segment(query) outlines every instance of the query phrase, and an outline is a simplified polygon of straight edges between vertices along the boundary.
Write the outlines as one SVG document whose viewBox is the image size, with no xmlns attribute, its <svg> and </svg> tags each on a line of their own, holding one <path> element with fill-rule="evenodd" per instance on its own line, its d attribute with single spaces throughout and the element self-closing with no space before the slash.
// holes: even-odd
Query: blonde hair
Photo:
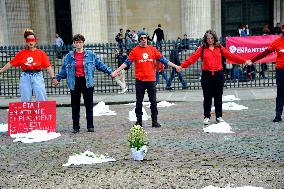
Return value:
<svg viewBox="0 0 284 189">
<path fill-rule="evenodd" d="M 26 29 L 24 32 L 24 36 L 25 40 L 29 35 L 34 35 L 35 39 L 36 37 L 36 36 L 33 30 L 29 29 Z"/>
</svg>

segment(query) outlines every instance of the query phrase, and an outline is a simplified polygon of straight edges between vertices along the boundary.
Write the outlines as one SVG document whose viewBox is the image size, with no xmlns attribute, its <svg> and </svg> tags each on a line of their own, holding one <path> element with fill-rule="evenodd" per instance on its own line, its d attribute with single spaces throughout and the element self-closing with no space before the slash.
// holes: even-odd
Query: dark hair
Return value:
<svg viewBox="0 0 284 189">
<path fill-rule="evenodd" d="M 78 41 L 83 41 L 84 42 L 85 41 L 85 37 L 81 34 L 77 34 L 73 36 L 73 42 Z"/>
<path fill-rule="evenodd" d="M 210 34 L 213 36 L 214 40 L 214 46 L 216 46 L 220 45 L 218 42 L 218 38 L 216 32 L 212 30 L 207 30 L 204 35 L 202 41 L 202 42 L 203 47 L 209 47 L 209 45 L 207 41 L 207 35 Z"/>
<path fill-rule="evenodd" d="M 29 29 L 26 29 L 24 32 L 24 36 L 25 40 L 29 35 L 33 35 L 36 39 L 36 36 L 33 30 Z"/>
<path fill-rule="evenodd" d="M 158 24 L 158 27 L 161 27 L 161 24 Z"/>
</svg>

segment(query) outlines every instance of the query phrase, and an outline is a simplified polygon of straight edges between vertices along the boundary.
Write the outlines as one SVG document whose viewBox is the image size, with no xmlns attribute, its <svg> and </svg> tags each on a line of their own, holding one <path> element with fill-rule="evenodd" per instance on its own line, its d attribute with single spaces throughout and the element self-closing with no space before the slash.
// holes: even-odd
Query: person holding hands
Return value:
<svg viewBox="0 0 284 189">
<path fill-rule="evenodd" d="M 222 56 L 230 60 L 239 64 L 245 64 L 250 65 L 252 64 L 250 60 L 246 60 L 240 57 L 229 52 L 228 50 L 218 43 L 218 39 L 215 31 L 211 30 L 207 30 L 204 35 L 202 45 L 179 66 L 176 68 L 178 72 L 192 64 L 194 64 L 200 57 L 202 61 L 202 67 L 201 86 L 202 86 L 204 102 L 203 101 L 204 113 L 204 122 L 203 120 L 204 125 L 208 125 L 210 123 L 211 113 L 212 98 L 214 98 L 214 103 L 217 123 L 225 121 L 222 117 L 222 99 L 224 83 L 225 80 L 222 63 Z"/>
<path fill-rule="evenodd" d="M 132 49 L 128 57 L 125 61 L 119 68 L 114 71 L 114 76 L 118 75 L 120 71 L 129 66 L 134 62 L 135 64 L 135 75 L 136 81 L 135 85 L 136 91 L 136 107 L 135 111 L 137 119 L 136 125 L 142 126 L 142 104 L 144 97 L 146 89 L 148 94 L 150 105 L 152 121 L 152 127 L 162 127 L 158 122 L 157 117 L 158 113 L 156 97 L 156 83 L 155 70 L 154 66 L 156 60 L 166 65 L 177 68 L 177 66 L 168 60 L 164 57 L 162 55 L 156 48 L 148 44 L 147 37 L 148 39 L 148 35 L 145 31 L 138 32 L 139 45 Z"/>
</svg>

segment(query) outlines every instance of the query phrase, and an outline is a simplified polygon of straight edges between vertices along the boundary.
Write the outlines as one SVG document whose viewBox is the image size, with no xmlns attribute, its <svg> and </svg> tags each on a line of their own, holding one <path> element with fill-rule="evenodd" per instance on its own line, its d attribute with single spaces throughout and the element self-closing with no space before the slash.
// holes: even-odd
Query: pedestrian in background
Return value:
<svg viewBox="0 0 284 189">
<path fill-rule="evenodd" d="M 212 98 L 214 98 L 214 103 L 217 123 L 225 121 L 222 117 L 222 99 L 224 83 L 225 80 L 224 75 L 222 61 L 222 56 L 234 62 L 241 64 L 245 63 L 250 65 L 251 64 L 250 60 L 246 60 L 240 57 L 229 52 L 228 50 L 218 43 L 218 38 L 215 31 L 211 30 L 207 30 L 203 36 L 202 45 L 181 64 L 181 66 L 178 66 L 177 71 L 180 72 L 183 68 L 187 68 L 189 65 L 194 64 L 200 57 L 202 61 L 202 69 L 201 84 L 203 92 L 204 102 L 203 101 L 204 113 L 204 122 L 203 120 L 204 125 L 208 125 L 210 121 L 211 116 L 211 112 Z"/>
<path fill-rule="evenodd" d="M 126 80 L 125 82 L 126 74 L 126 73 L 129 67 L 125 67 L 127 68 L 121 70 L 120 74 L 116 77 L 115 78 L 115 79 L 117 83 L 121 88 L 121 92 L 120 90 L 119 94 L 124 94 L 128 89 L 126 85 Z M 123 49 L 118 49 L 120 50 L 116 50 L 115 54 L 118 66 L 119 68 L 122 65 L 127 58 L 128 57 L 127 55 L 123 53 Z"/>
<path fill-rule="evenodd" d="M 56 56 L 58 59 L 62 59 L 63 58 L 62 51 L 62 50 L 64 43 L 61 37 L 57 34 L 56 35 L 55 45 L 56 51 Z"/>
<path fill-rule="evenodd" d="M 142 126 L 142 104 L 146 90 L 147 90 L 148 95 L 151 106 L 150 104 L 152 123 L 152 127 L 161 127 L 157 120 L 158 113 L 156 97 L 156 83 L 155 70 L 154 65 L 156 60 L 163 63 L 163 64 L 168 65 L 173 67 L 177 67 L 176 65 L 170 62 L 164 57 L 162 55 L 156 48 L 148 44 L 148 34 L 142 31 L 138 33 L 139 44 L 131 50 L 128 58 L 120 67 L 115 70 L 113 75 L 116 76 L 118 75 L 120 71 L 129 66 L 134 62 L 135 64 L 135 75 L 136 81 L 135 85 L 136 91 L 136 107 L 135 111 L 137 119 L 136 125 Z"/>
<path fill-rule="evenodd" d="M 168 81 L 167 75 L 165 71 L 165 65 L 162 63 L 158 61 L 156 61 L 156 85 L 158 85 L 160 83 L 159 80 L 160 75 L 162 75 L 162 77 L 165 81 L 166 84 Z"/>
<path fill-rule="evenodd" d="M 47 97 L 46 92 L 42 69 L 46 68 L 49 74 L 53 84 L 56 84 L 56 81 L 53 70 L 48 57 L 46 53 L 40 49 L 36 48 L 37 38 L 35 33 L 30 29 L 26 29 L 24 32 L 24 38 L 26 42 L 26 48 L 18 52 L 14 58 L 9 62 L 0 70 L 0 74 L 4 72 L 13 66 L 16 67 L 20 67 L 22 71 L 20 78 L 20 84 L 19 84 L 21 99 L 22 102 L 31 102 L 33 92 L 36 98 L 36 101 L 46 101 Z"/>
<path fill-rule="evenodd" d="M 188 89 L 189 87 L 183 77 L 182 72 L 178 72 L 177 73 L 176 68 L 173 67 L 171 71 L 171 73 L 170 78 L 169 78 L 167 83 L 166 90 L 173 90 L 173 88 L 171 86 L 172 82 L 175 78 L 176 75 L 178 75 L 178 78 L 182 85 L 182 89 Z M 170 61 L 179 66 L 181 65 L 180 58 L 179 59 L 179 54 L 182 50 L 183 46 L 180 46 L 180 43 L 178 43 L 174 46 L 176 47 L 170 52 Z"/>
<path fill-rule="evenodd" d="M 66 78 L 67 80 L 67 85 L 70 90 L 71 96 L 72 117 L 73 123 L 73 133 L 78 133 L 80 130 L 80 126 L 79 122 L 80 116 L 80 106 L 81 94 L 83 94 L 84 103 L 86 110 L 87 128 L 88 132 L 94 132 L 93 115 L 93 103 L 94 81 L 94 73 L 96 69 L 110 75 L 112 74 L 112 69 L 103 63 L 96 54 L 91 51 L 84 49 L 85 37 L 80 34 L 76 34 L 73 38 L 73 43 L 75 47 L 75 50 L 70 51 L 66 56 L 63 64 L 59 73 L 56 77 L 58 82 Z"/>
<path fill-rule="evenodd" d="M 158 50 L 162 50 L 162 43 L 164 40 L 164 33 L 162 29 L 161 28 L 161 24 L 158 24 L 158 28 L 155 29 L 153 34 L 152 39 L 153 40 L 156 34 L 156 46 Z"/>
</svg>

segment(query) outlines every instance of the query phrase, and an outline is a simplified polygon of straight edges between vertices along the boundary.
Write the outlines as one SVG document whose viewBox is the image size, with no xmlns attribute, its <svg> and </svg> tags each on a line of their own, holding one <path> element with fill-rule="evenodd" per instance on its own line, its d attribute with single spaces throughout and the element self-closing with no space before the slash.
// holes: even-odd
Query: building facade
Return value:
<svg viewBox="0 0 284 189">
<path fill-rule="evenodd" d="M 161 24 L 167 40 L 174 40 L 186 34 L 191 38 L 200 38 L 208 28 L 216 31 L 219 36 L 232 33 L 238 26 L 241 23 L 249 24 L 255 33 L 260 33 L 261 27 L 265 24 L 269 24 L 273 27 L 277 22 L 284 23 L 284 0 L 174 0 L 100 0 L 0 0 L 0 45 L 16 45 L 23 44 L 23 32 L 25 28 L 31 28 L 36 32 L 39 39 L 39 44 L 53 44 L 55 39 L 55 33 L 58 33 L 66 43 L 72 43 L 72 34 L 81 33 L 86 37 L 87 43 L 110 42 L 114 42 L 114 39 L 120 28 L 139 31 L 143 28 L 151 35 L 158 24 Z"/>
</svg>

